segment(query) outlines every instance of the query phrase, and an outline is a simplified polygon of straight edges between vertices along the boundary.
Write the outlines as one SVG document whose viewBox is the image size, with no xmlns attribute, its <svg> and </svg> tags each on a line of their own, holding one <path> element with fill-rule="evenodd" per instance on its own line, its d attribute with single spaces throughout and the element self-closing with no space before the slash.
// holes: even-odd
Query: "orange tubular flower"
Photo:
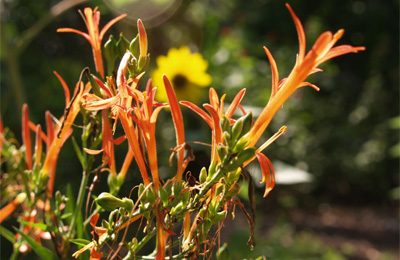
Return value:
<svg viewBox="0 0 400 260">
<path fill-rule="evenodd" d="M 137 26 L 139 34 L 139 49 L 140 47 L 139 59 L 141 58 L 145 58 L 147 57 L 148 47 L 147 36 L 145 28 L 141 19 L 138 19 L 137 22 Z"/>
<path fill-rule="evenodd" d="M 21 193 L 17 195 L 15 199 L 2 208 L 0 210 L 0 222 L 1 224 L 4 220 L 5 219 L 14 212 L 19 205 L 24 202 L 26 198 L 26 194 L 25 193 Z"/>
<path fill-rule="evenodd" d="M 112 175 L 116 175 L 116 170 L 115 157 L 113 139 L 111 127 L 108 117 L 108 115 L 107 110 L 103 110 L 101 111 L 102 115 L 102 146 L 104 151 L 103 158 L 106 157 L 105 159 L 108 161 L 109 170 Z"/>
<path fill-rule="evenodd" d="M 83 32 L 79 30 L 71 28 L 61 28 L 57 29 L 57 32 L 67 32 L 74 33 L 78 34 L 82 36 L 89 42 L 91 46 L 96 70 L 103 79 L 104 77 L 104 69 L 102 57 L 101 43 L 106 32 L 116 23 L 125 17 L 128 14 L 123 14 L 111 20 L 99 31 L 100 16 L 100 12 L 96 8 L 92 9 L 88 7 L 84 9 L 83 14 L 80 12 L 87 28 L 88 33 Z"/>
<path fill-rule="evenodd" d="M 70 89 L 63 87 L 66 95 L 66 99 L 69 103 L 65 110 L 65 114 L 59 121 L 59 125 L 55 129 L 51 120 L 51 115 L 46 111 L 46 121 L 48 133 L 48 144 L 46 156 L 41 170 L 43 175 L 48 175 L 49 177 L 47 192 L 49 196 L 52 196 L 54 187 L 56 166 L 59 153 L 63 145 L 72 133 L 72 126 L 80 110 L 80 105 L 82 98 L 83 94 L 88 91 L 89 85 L 86 89 L 80 80 L 75 87 L 74 94 L 73 98 L 69 101 L 67 97 L 71 96 L 70 95 L 69 90 Z M 64 84 L 61 82 L 62 86 Z"/>
<path fill-rule="evenodd" d="M 25 146 L 25 157 L 27 168 L 28 170 L 32 169 L 32 153 L 31 140 L 29 126 L 29 112 L 28 105 L 24 103 L 22 110 L 22 139 Z"/>
<path fill-rule="evenodd" d="M 41 162 L 42 148 L 42 140 L 40 136 L 41 128 L 42 127 L 38 124 L 36 128 L 36 135 L 35 152 L 35 167 L 37 167 L 39 166 Z"/>
<path fill-rule="evenodd" d="M 245 135 L 243 140 L 246 141 L 248 146 L 254 146 L 261 136 L 269 124 L 276 113 L 293 93 L 299 88 L 305 86 L 309 86 L 319 91 L 319 88 L 314 85 L 304 80 L 311 74 L 320 71 L 318 67 L 321 63 L 338 56 L 350 53 L 354 53 L 365 50 L 365 47 L 354 47 L 350 45 L 342 45 L 333 47 L 338 40 L 343 36 L 344 30 L 342 29 L 333 34 L 329 31 L 322 33 L 316 41 L 309 52 L 305 55 L 306 41 L 303 27 L 299 19 L 291 8 L 289 4 L 286 4 L 295 24 L 299 41 L 299 51 L 295 65 L 288 77 L 279 82 L 279 76 L 277 67 L 273 57 L 268 49 L 264 47 L 265 52 L 271 64 L 272 78 L 272 87 L 271 96 L 267 105 L 263 110 L 251 129 L 249 133 Z"/>
<path fill-rule="evenodd" d="M 240 103 L 245 93 L 246 89 L 239 91 L 226 111 L 224 113 L 224 106 L 225 94 L 219 100 L 219 98 L 216 92 L 213 88 L 210 88 L 209 93 L 210 104 L 203 104 L 203 107 L 210 113 L 208 114 L 203 110 L 196 105 L 188 101 L 181 101 L 180 103 L 194 112 L 200 116 L 209 126 L 212 130 L 212 137 L 211 162 L 217 163 L 219 159 L 217 151 L 217 145 L 223 142 L 222 131 L 220 123 L 223 117 L 224 116 L 231 121 L 235 121 L 232 117 L 236 110 L 240 105 Z"/>
<path fill-rule="evenodd" d="M 174 89 L 166 75 L 163 75 L 163 79 L 168 99 L 168 101 L 171 111 L 173 121 L 176 135 L 176 142 L 178 150 L 177 155 L 177 172 L 176 179 L 177 181 L 181 180 L 183 173 L 189 162 L 189 160 L 185 160 L 184 155 L 185 157 L 185 152 L 184 148 L 185 142 L 185 137 L 183 117 Z"/>
<path fill-rule="evenodd" d="M 114 117 L 119 119 L 126 135 L 128 142 L 138 166 L 145 185 L 150 184 L 150 179 L 148 175 L 143 153 L 140 144 L 136 128 L 131 119 L 130 113 L 132 109 L 132 102 L 133 98 L 138 99 L 134 101 L 139 102 L 139 98 L 143 102 L 144 97 L 141 92 L 137 91 L 136 88 L 138 82 L 143 74 L 138 75 L 131 84 L 131 86 L 129 86 L 125 76 L 127 71 L 129 60 L 132 56 L 131 52 L 126 52 L 122 58 L 117 73 L 117 93 L 110 89 L 100 81 L 96 81 L 104 91 L 106 97 L 103 99 L 93 94 L 85 94 L 84 99 L 83 107 L 88 110 L 93 111 L 97 111 L 110 108 Z M 155 170 L 154 174 L 158 175 L 157 170 Z M 152 165 L 154 168 L 154 163 Z"/>
<path fill-rule="evenodd" d="M 141 107 L 133 107 L 132 114 L 128 114 L 132 119 L 138 126 L 139 132 L 142 136 L 145 142 L 147 150 L 147 155 L 149 166 L 152 176 L 155 190 L 158 191 L 160 183 L 158 172 L 157 147 L 156 149 L 156 137 L 155 133 L 156 127 L 156 121 L 159 113 L 164 106 L 159 106 L 154 109 L 153 108 L 155 105 L 154 100 L 156 89 L 153 89 L 151 82 L 147 85 L 146 92 L 143 93 L 143 102 L 140 102 L 140 96 L 137 97 L 138 103 Z"/>
</svg>

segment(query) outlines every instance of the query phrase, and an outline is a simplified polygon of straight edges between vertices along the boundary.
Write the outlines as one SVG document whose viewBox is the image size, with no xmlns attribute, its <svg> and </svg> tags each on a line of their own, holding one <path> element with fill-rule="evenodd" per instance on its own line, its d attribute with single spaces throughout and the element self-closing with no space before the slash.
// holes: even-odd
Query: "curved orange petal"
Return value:
<svg viewBox="0 0 400 260">
<path fill-rule="evenodd" d="M 272 85 L 271 98 L 275 95 L 278 90 L 279 82 L 279 74 L 276 62 L 268 48 L 264 46 L 264 50 L 269 60 L 271 69 L 272 77 Z"/>
<path fill-rule="evenodd" d="M 244 88 L 240 90 L 236 95 L 226 111 L 225 116 L 229 119 L 231 118 L 240 104 L 240 103 L 244 96 L 246 92 L 246 89 Z"/>
<path fill-rule="evenodd" d="M 307 86 L 312 88 L 317 91 L 320 91 L 320 88 L 317 86 L 309 82 L 303 82 L 297 87 L 301 88 L 299 87 L 303 87 Z"/>
<path fill-rule="evenodd" d="M 35 164 L 36 168 L 40 163 L 41 161 L 42 151 L 42 141 L 40 136 L 41 132 L 41 126 L 38 124 L 36 128 L 36 135 L 35 152 Z"/>
<path fill-rule="evenodd" d="M 29 121 L 28 124 L 31 131 L 36 132 L 37 125 L 31 121 Z M 47 143 L 48 141 L 48 139 L 45 133 L 43 132 L 45 131 L 40 130 L 40 134 L 39 135 L 42 140 Z"/>
<path fill-rule="evenodd" d="M 57 32 L 66 33 L 73 33 L 83 36 L 92 46 L 93 44 L 93 42 L 88 34 L 76 29 L 70 28 L 61 28 L 57 29 Z"/>
<path fill-rule="evenodd" d="M 127 16 L 126 12 L 125 14 L 122 14 L 114 18 L 107 23 L 101 30 L 99 38 L 101 42 L 101 40 L 102 40 L 105 34 L 113 25 Z"/>
<path fill-rule="evenodd" d="M 215 90 L 215 89 L 211 87 L 209 90 L 209 97 L 210 103 L 212 107 L 217 108 L 219 107 L 219 100 L 218 95 Z"/>
<path fill-rule="evenodd" d="M 29 109 L 27 104 L 24 104 L 22 110 L 22 139 L 25 146 L 25 158 L 27 166 L 28 169 L 32 169 L 32 158 L 31 141 L 29 125 Z"/>
<path fill-rule="evenodd" d="M 356 53 L 360 51 L 364 51 L 366 48 L 362 46 L 358 46 L 356 47 L 349 45 L 342 45 L 334 47 L 333 48 L 329 50 L 327 54 L 321 59 L 318 61 L 321 63 L 333 58 L 350 53 Z"/>
<path fill-rule="evenodd" d="M 45 114 L 46 127 L 47 133 L 47 143 L 46 141 L 47 148 L 48 150 L 54 138 L 55 134 L 54 125 L 51 113 L 48 111 L 46 111 Z"/>
<path fill-rule="evenodd" d="M 303 27 L 300 20 L 295 13 L 291 7 L 287 2 L 285 5 L 289 11 L 291 15 L 295 25 L 298 36 L 299 45 L 299 49 L 298 62 L 301 63 L 305 55 L 306 45 L 306 39 Z"/>
<path fill-rule="evenodd" d="M 183 117 L 174 89 L 166 75 L 163 75 L 163 79 L 165 88 L 167 94 L 168 100 L 171 110 L 172 117 L 175 128 L 176 138 L 176 143 L 178 147 L 185 143 L 185 137 Z M 178 162 L 177 167 L 178 167 L 177 178 L 180 179 L 183 173 L 184 169 L 182 167 L 184 160 L 184 149 L 180 149 L 178 152 L 178 156 L 177 158 Z"/>
<path fill-rule="evenodd" d="M 180 101 L 179 103 L 184 106 L 188 108 L 194 112 L 198 115 L 208 124 L 211 129 L 213 128 L 212 120 L 210 116 L 203 110 L 193 103 L 189 101 Z"/>
<path fill-rule="evenodd" d="M 260 165 L 262 174 L 262 178 L 261 183 L 265 183 L 265 191 L 263 197 L 265 198 L 272 189 L 274 188 L 275 184 L 275 173 L 274 168 L 270 160 L 262 153 L 256 153 L 256 156 Z"/>
<path fill-rule="evenodd" d="M 70 91 L 68 86 L 63 78 L 55 71 L 53 71 L 53 74 L 57 77 L 63 88 L 65 96 L 65 102 L 66 106 L 68 106 L 70 102 Z"/>
</svg>

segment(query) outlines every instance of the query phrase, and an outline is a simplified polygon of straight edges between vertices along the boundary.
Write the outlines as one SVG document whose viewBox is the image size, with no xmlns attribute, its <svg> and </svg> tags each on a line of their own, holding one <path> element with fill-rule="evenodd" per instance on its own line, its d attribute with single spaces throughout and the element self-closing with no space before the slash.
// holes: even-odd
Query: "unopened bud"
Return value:
<svg viewBox="0 0 400 260">
<path fill-rule="evenodd" d="M 199 177 L 200 183 L 204 183 L 206 181 L 207 177 L 207 171 L 205 167 L 203 167 L 200 172 Z"/>
<path fill-rule="evenodd" d="M 139 34 L 139 38 L 140 58 L 146 58 L 147 56 L 147 50 L 148 46 L 147 39 L 147 35 L 143 23 L 139 18 L 137 21 L 137 25 Z"/>
<path fill-rule="evenodd" d="M 231 138 L 233 143 L 237 142 L 236 141 L 240 136 L 243 128 L 243 124 L 244 118 L 239 118 L 235 123 L 232 128 L 232 134 Z"/>
<path fill-rule="evenodd" d="M 130 211 L 133 207 L 133 201 L 127 198 L 120 199 L 116 197 L 109 193 L 103 192 L 95 199 L 95 202 L 103 209 L 111 211 L 118 208 L 124 208 Z"/>
</svg>

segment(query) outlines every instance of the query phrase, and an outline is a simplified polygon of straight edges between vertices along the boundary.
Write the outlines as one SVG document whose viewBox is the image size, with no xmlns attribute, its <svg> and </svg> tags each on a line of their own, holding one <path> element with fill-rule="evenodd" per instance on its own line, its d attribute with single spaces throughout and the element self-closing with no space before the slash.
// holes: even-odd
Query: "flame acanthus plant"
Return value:
<svg viewBox="0 0 400 260">
<path fill-rule="evenodd" d="M 87 33 L 71 28 L 60 28 L 58 32 L 78 34 L 86 39 L 92 48 L 95 70 L 84 69 L 79 78 L 72 97 L 67 84 L 59 74 L 54 72 L 65 92 L 65 113 L 58 119 L 46 112 L 46 133 L 41 126 L 30 121 L 27 104 L 23 105 L 22 122 L 22 135 L 23 147 L 18 150 L 12 144 L 4 127 L 0 124 L 0 145 L 2 151 L 16 149 L 24 160 L 16 164 L 9 164 L 8 171 L 17 173 L 6 179 L 12 191 L 0 211 L 0 223 L 15 215 L 22 221 L 14 240 L 16 254 L 33 249 L 40 257 L 57 256 L 68 259 L 74 249 L 73 257 L 80 257 L 86 251 L 90 251 L 90 259 L 115 258 L 131 259 L 145 254 L 144 246 L 154 240 L 156 250 L 146 258 L 163 259 L 173 254 L 177 258 L 208 256 L 217 248 L 216 240 L 220 234 L 222 226 L 228 215 L 238 207 L 247 212 L 238 197 L 239 185 L 244 168 L 252 161 L 257 159 L 262 171 L 262 181 L 265 185 L 264 198 L 275 187 L 274 166 L 262 151 L 288 130 L 284 125 L 262 145 L 256 145 L 274 116 L 291 95 L 304 86 L 320 89 L 306 80 L 309 75 L 321 71 L 319 67 L 322 63 L 337 56 L 362 51 L 366 48 L 347 45 L 334 46 L 344 33 L 342 29 L 333 34 L 328 31 L 321 34 L 307 53 L 306 48 L 306 38 L 301 22 L 288 3 L 287 8 L 294 22 L 298 34 L 299 48 L 294 67 L 287 77 L 280 79 L 276 63 L 269 49 L 263 47 L 272 70 L 271 94 L 266 105 L 257 119 L 240 105 L 247 89 L 240 90 L 226 109 L 225 104 L 226 94 L 219 97 L 215 89 L 209 88 L 209 102 L 200 106 L 185 100 L 178 101 L 173 84 L 165 74 L 156 82 L 161 85 L 154 86 L 151 80 L 147 81 L 145 88 L 141 88 L 149 60 L 147 36 L 142 20 L 137 21 L 138 34 L 131 41 L 121 35 L 118 44 L 112 36 L 103 44 L 103 38 L 109 28 L 127 15 L 123 14 L 108 22 L 100 31 L 100 13 L 97 9 L 85 8 L 81 14 L 87 28 Z M 186 167 L 193 158 L 191 149 L 185 134 L 182 108 L 188 108 L 204 120 L 211 130 L 211 162 L 208 168 L 201 169 L 198 182 L 191 187 L 186 179 Z M 71 198 L 54 189 L 58 156 L 65 142 L 72 136 L 77 115 L 81 115 L 83 124 L 80 143 L 74 139 L 73 144 L 82 168 L 82 180 L 78 195 L 72 207 L 64 206 Z M 176 145 L 172 150 L 177 162 L 173 166 L 173 178 L 160 179 L 156 132 L 157 118 L 162 111 L 170 113 L 175 131 Z M 143 181 L 137 186 L 137 196 L 121 197 L 119 193 L 125 177 L 133 168 L 133 160 Z M 94 195 L 92 191 L 98 176 L 107 172 L 109 191 Z M 123 164 L 119 170 L 116 166 L 114 149 L 124 142 L 128 143 Z M 141 235 L 132 237 L 129 231 L 133 222 L 140 222 Z M 51 238 L 54 244 L 54 253 L 40 244 L 44 237 Z M 166 94 L 167 102 L 156 101 L 157 88 Z M 89 224 L 92 230 L 88 238 L 82 231 Z M 31 132 L 35 133 L 36 139 L 32 155 Z M 101 154 L 101 165 L 95 165 L 95 158 Z M 116 71 L 115 76 L 106 74 L 105 65 L 109 71 Z M 179 243 L 173 245 L 171 237 L 176 237 Z M 120 61 L 115 69 L 112 60 Z M 254 243 L 254 238 L 250 235 L 249 244 Z M 99 225 L 100 213 L 105 216 Z M 27 178 L 31 178 L 33 182 L 22 182 Z M 93 182 L 88 190 L 89 178 Z M 123 131 L 121 137 L 114 134 Z M 247 215 L 251 224 L 254 219 Z M 82 211 L 86 198 L 86 209 Z M 78 220 L 87 215 L 84 221 Z"/>
</svg>

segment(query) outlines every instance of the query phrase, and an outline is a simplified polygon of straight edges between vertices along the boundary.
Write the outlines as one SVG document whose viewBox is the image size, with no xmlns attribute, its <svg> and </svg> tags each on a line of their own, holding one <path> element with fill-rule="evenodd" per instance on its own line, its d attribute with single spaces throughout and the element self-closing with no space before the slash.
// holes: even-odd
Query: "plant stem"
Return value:
<svg viewBox="0 0 400 260">
<path fill-rule="evenodd" d="M 85 190 L 88 182 L 89 176 L 88 172 L 85 170 L 84 170 L 82 175 L 82 179 L 81 182 L 77 199 L 76 205 L 73 216 L 72 216 L 70 228 L 68 234 L 68 238 L 70 238 L 72 237 L 74 228 L 78 214 L 81 214 L 81 212 L 80 212 L 83 202 L 85 195 Z"/>
<path fill-rule="evenodd" d="M 151 238 L 155 235 L 157 230 L 156 229 L 155 227 L 154 229 L 144 236 L 140 242 L 139 241 L 135 249 L 135 253 L 139 251 Z"/>
</svg>

